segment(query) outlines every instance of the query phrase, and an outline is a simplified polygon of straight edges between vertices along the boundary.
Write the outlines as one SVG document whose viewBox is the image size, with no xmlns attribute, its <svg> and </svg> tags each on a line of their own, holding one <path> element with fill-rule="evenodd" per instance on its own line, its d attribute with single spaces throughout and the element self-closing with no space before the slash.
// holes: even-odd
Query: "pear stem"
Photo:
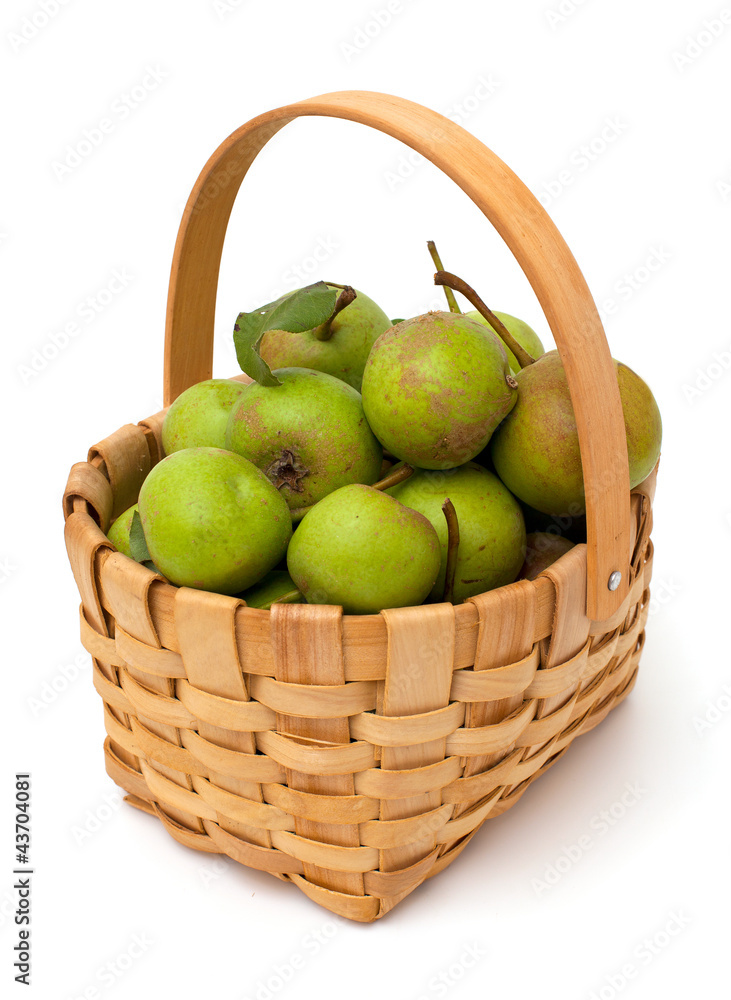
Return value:
<svg viewBox="0 0 731 1000">
<path fill-rule="evenodd" d="M 522 369 L 536 362 L 515 339 L 500 320 L 486 305 L 472 287 L 454 274 L 440 270 L 434 276 L 435 284 L 451 288 L 462 293 L 475 308 L 488 322 L 510 350 L 511 350 Z"/>
<path fill-rule="evenodd" d="M 394 471 L 390 471 L 384 478 L 373 484 L 371 488 L 381 491 L 388 489 L 406 480 L 413 474 L 414 470 L 410 465 L 405 464 Z M 309 506 L 291 510 L 292 523 L 298 523 L 315 505 Z"/>
<path fill-rule="evenodd" d="M 332 331 L 331 326 L 333 321 L 338 314 L 355 300 L 357 294 L 353 287 L 345 285 L 337 299 L 331 316 L 322 324 L 313 330 L 314 335 L 318 340 L 325 341 L 329 340 L 332 336 Z"/>
<path fill-rule="evenodd" d="M 406 464 L 395 470 L 390 470 L 388 474 L 382 479 L 374 484 L 372 488 L 382 491 L 390 488 L 410 478 L 414 471 L 413 467 L 407 464 Z"/>
<path fill-rule="evenodd" d="M 447 555 L 443 601 L 453 603 L 454 587 L 460 538 L 458 518 L 454 506 L 449 498 L 446 498 L 442 505 L 442 510 L 446 519 L 448 532 Z"/>
<path fill-rule="evenodd" d="M 449 286 L 444 285 L 444 290 L 450 312 L 458 314 L 462 314 L 452 290 Z M 431 240 L 427 242 L 427 246 L 435 266 L 439 272 L 443 272 L 443 265 L 434 241 Z"/>
</svg>

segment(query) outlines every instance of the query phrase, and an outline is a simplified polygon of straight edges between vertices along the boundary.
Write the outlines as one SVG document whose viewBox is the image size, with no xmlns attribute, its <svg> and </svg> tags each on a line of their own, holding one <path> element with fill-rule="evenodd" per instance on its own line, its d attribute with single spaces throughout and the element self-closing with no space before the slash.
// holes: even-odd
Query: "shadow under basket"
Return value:
<svg viewBox="0 0 731 1000">
<path fill-rule="evenodd" d="M 231 597 L 175 586 L 115 550 L 105 534 L 114 518 L 134 503 L 146 474 L 163 456 L 160 432 L 165 410 L 137 424 L 128 424 L 90 449 L 88 460 L 72 467 L 64 498 L 67 551 L 81 598 L 81 640 L 93 659 L 93 683 L 104 701 L 106 769 L 130 803 L 157 816 L 173 838 L 193 849 L 218 853 L 297 885 L 313 901 L 342 916 L 366 923 L 381 917 L 426 879 L 440 872 L 461 852 L 486 819 L 502 814 L 580 736 L 598 724 L 632 689 L 643 645 L 652 562 L 651 524 L 656 472 L 630 493 L 618 388 L 601 324 L 577 266 L 543 209 L 504 164 L 465 130 L 425 108 L 385 95 L 353 92 L 319 97 L 266 114 L 233 133 L 208 162 L 189 200 L 178 237 L 171 279 L 165 361 L 165 404 L 196 381 L 211 377 L 212 338 L 217 276 L 225 229 L 238 187 L 255 155 L 282 126 L 297 116 L 323 115 L 359 121 L 399 138 L 446 170 L 495 224 L 528 276 L 549 319 L 568 377 L 580 432 L 587 499 L 587 544 L 578 544 L 534 581 L 520 581 L 459 604 L 439 604 L 382 611 L 379 615 L 351 616 L 332 606 L 282 605 L 263 612 Z M 619 587 L 606 586 L 614 571 L 622 572 Z"/>
</svg>

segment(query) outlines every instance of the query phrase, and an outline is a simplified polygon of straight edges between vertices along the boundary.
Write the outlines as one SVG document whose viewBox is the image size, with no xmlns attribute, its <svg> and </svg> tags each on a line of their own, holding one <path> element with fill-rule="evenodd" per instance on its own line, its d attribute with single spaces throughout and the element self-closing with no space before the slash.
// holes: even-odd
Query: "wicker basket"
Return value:
<svg viewBox="0 0 731 1000">
<path fill-rule="evenodd" d="M 88 461 L 73 466 L 64 498 L 67 549 L 81 599 L 81 639 L 93 659 L 94 683 L 105 704 L 107 771 L 133 804 L 157 816 L 175 840 L 198 850 L 218 853 L 291 882 L 325 908 L 356 921 L 373 922 L 458 855 L 486 819 L 503 813 L 580 736 L 598 724 L 633 686 L 643 645 L 652 559 L 651 510 L 656 473 L 631 493 L 618 385 L 597 311 L 576 263 L 542 207 L 510 170 L 474 137 L 447 119 L 410 102 L 380 94 L 348 92 L 322 96 L 260 116 L 231 135 L 207 163 L 187 204 L 174 255 L 166 330 L 165 405 L 191 384 L 211 376 L 213 322 L 218 271 L 226 225 L 240 183 L 258 152 L 279 129 L 297 116 L 318 115 L 356 120 L 402 140 L 446 172 L 479 206 L 512 250 L 539 298 L 564 362 L 579 427 L 587 498 L 587 543 L 576 546 L 533 582 L 520 581 L 464 602 L 388 610 L 373 616 L 344 616 L 337 606 L 284 605 L 262 612 L 230 597 L 174 586 L 115 550 L 105 535 L 112 519 L 135 501 L 144 478 L 162 454 L 160 433 L 164 412 L 122 428 L 89 450 Z"/>
</svg>

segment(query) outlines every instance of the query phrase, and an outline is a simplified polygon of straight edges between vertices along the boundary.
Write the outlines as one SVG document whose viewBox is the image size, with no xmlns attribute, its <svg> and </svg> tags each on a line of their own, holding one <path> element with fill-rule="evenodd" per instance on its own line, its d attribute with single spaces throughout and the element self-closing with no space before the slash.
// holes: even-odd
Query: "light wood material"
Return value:
<svg viewBox="0 0 731 1000">
<path fill-rule="evenodd" d="M 251 121 L 230 135 L 208 160 L 193 189 L 183 215 L 172 264 L 166 327 L 164 395 L 166 406 L 191 384 L 211 377 L 216 293 L 224 237 L 236 194 L 251 164 L 267 142 L 289 122 L 304 115 L 342 118 L 373 127 L 400 140 L 431 161 L 460 186 L 496 228 L 528 278 L 543 309 L 563 361 L 577 421 L 586 493 L 588 549 L 587 613 L 594 621 L 609 618 L 627 597 L 630 553 L 629 478 L 625 432 L 617 379 L 597 309 L 577 263 L 542 205 L 506 164 L 465 129 L 439 114 L 406 100 L 378 93 L 354 91 L 324 95 L 271 111 Z M 608 581 L 613 571 L 623 573 L 618 590 L 609 592 Z"/>
<path fill-rule="evenodd" d="M 274 648 L 276 680 L 281 683 L 274 699 L 289 711 L 295 707 L 290 684 L 304 687 L 316 697 L 319 685 L 325 686 L 323 704 L 326 704 L 333 685 L 340 694 L 344 686 L 341 625 L 342 609 L 328 606 L 286 605 L 274 605 L 271 614 L 272 643 Z M 327 709 L 318 717 L 304 695 L 304 714 L 277 713 L 277 730 L 317 744 L 350 745 L 351 736 L 345 706 L 340 706 L 340 715 L 332 715 L 333 708 Z M 364 895 L 362 873 L 378 863 L 361 867 L 362 859 L 350 863 L 356 867 L 345 867 L 343 851 L 335 864 L 336 876 L 318 858 L 328 859 L 312 848 L 297 855 L 297 842 L 288 842 L 291 854 L 303 860 L 303 876 L 309 883 L 355 896 Z M 357 823 L 335 824 L 299 815 L 294 818 L 294 830 L 299 837 L 336 845 L 348 851 L 356 851 L 361 843 Z M 354 796 L 353 773 L 313 773 L 287 768 L 287 784 L 290 789 L 329 797 Z M 283 688 L 288 693 L 287 704 L 283 706 L 278 695 Z"/>
<path fill-rule="evenodd" d="M 539 661 L 533 641 L 535 634 L 535 614 L 534 585 L 528 581 L 519 581 L 512 586 L 483 594 L 470 600 L 478 609 L 480 623 L 474 668 L 476 678 L 488 678 L 497 673 L 499 681 L 505 677 L 504 663 L 531 666 Z M 470 704 L 465 716 L 465 725 L 486 732 L 480 740 L 488 752 L 463 757 L 464 777 L 485 771 L 512 751 L 515 744 L 511 736 L 522 731 L 526 711 L 534 714 L 536 709 L 532 701 L 524 702 L 535 674 L 531 674 L 531 682 L 524 687 L 519 681 L 528 678 L 526 673 L 500 696 L 493 683 L 491 692 L 486 689 Z M 457 808 L 457 816 L 469 808 L 468 801 Z M 467 747 L 474 743 L 474 733 L 464 740 Z"/>
<path fill-rule="evenodd" d="M 451 685 L 454 648 L 454 610 L 451 604 L 430 606 L 430 615 L 424 616 L 417 607 L 384 611 L 389 637 L 389 655 L 383 696 L 382 715 L 399 717 L 420 716 L 448 705 Z M 381 820 L 391 820 L 414 816 L 422 816 L 421 834 L 406 847 L 382 850 L 379 868 L 384 871 L 399 870 L 420 860 L 436 847 L 436 828 L 428 818 L 441 804 L 441 795 L 435 790 L 395 800 L 384 799 L 381 806 Z M 445 736 L 439 728 L 433 728 L 431 733 L 422 731 L 420 742 L 414 744 L 404 739 L 403 745 L 394 744 L 393 736 L 383 748 L 381 755 L 381 769 L 386 770 L 402 770 L 436 763 L 445 758 Z"/>
<path fill-rule="evenodd" d="M 444 870 L 464 850 L 483 823 L 509 809 L 578 737 L 590 731 L 632 690 L 644 644 L 653 556 L 651 533 L 656 471 L 630 495 L 620 476 L 595 494 L 592 518 L 607 512 L 601 531 L 570 551 L 535 581 L 515 583 L 456 606 L 430 605 L 352 617 L 333 607 L 277 606 L 272 612 L 252 609 L 232 598 L 176 587 L 114 550 L 104 531 L 113 516 L 135 501 L 146 472 L 162 458 L 162 412 L 107 436 L 71 469 L 63 504 L 69 560 L 81 596 L 80 639 L 93 658 L 93 683 L 104 704 L 106 769 L 131 804 L 155 816 L 174 839 L 192 849 L 213 852 L 291 882 L 315 902 L 349 919 L 366 922 L 381 918 L 426 879 Z M 362 121 L 411 142 L 456 179 L 495 223 L 528 273 L 548 314 L 560 327 L 556 334 L 594 442 L 583 453 L 595 485 L 614 460 L 602 427 L 615 418 L 611 392 L 593 411 L 607 374 L 602 337 L 577 269 L 551 225 L 503 164 L 463 131 L 415 105 L 378 95 L 334 95 L 265 116 L 232 136 L 211 159 L 185 213 L 171 286 L 166 368 L 169 393 L 202 376 L 210 350 L 216 278 L 225 223 L 244 170 L 273 129 L 298 114 L 330 114 Z M 623 551 L 625 587 L 608 602 L 591 603 L 599 559 Z M 431 138 L 426 130 L 437 122 L 444 131 Z"/>
<path fill-rule="evenodd" d="M 240 601 L 215 594 L 206 594 L 187 588 L 179 588 L 176 600 L 176 628 L 181 644 L 182 657 L 189 684 L 198 690 L 241 703 L 248 703 L 249 696 L 239 660 L 235 637 L 235 615 Z M 210 770 L 205 794 L 200 783 L 192 782 L 195 789 L 211 806 L 227 801 L 225 793 L 260 803 L 263 799 L 261 784 Z M 196 727 L 200 735 L 216 745 L 251 755 L 256 754 L 256 742 L 253 732 L 230 730 L 219 721 L 201 720 Z M 264 847 L 272 847 L 267 826 L 262 824 L 250 825 L 247 820 L 245 811 L 222 807 L 222 815 L 218 822 L 225 831 Z"/>
</svg>

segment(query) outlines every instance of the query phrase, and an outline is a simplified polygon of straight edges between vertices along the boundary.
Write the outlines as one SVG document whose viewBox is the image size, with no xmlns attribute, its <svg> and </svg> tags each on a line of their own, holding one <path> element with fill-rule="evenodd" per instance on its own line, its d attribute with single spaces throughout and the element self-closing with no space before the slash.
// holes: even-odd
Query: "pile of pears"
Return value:
<svg viewBox="0 0 731 1000">
<path fill-rule="evenodd" d="M 144 479 L 137 503 L 116 519 L 108 535 L 118 550 L 155 570 L 175 585 L 238 596 L 255 608 L 295 602 L 337 605 L 349 614 L 374 614 L 384 609 L 447 601 L 455 604 L 518 579 L 533 579 L 585 537 L 583 477 L 576 425 L 562 362 L 556 350 L 546 353 L 535 331 L 514 316 L 491 312 L 465 282 L 443 271 L 435 248 L 429 244 L 450 308 L 393 322 L 373 300 L 350 286 L 318 282 L 236 318 L 234 341 L 240 366 L 254 380 L 210 379 L 189 387 L 168 408 L 161 431 L 165 456 Z M 647 477 L 659 458 L 661 439 L 661 414 L 647 384 L 626 365 L 615 362 L 626 427 L 631 488 Z M 461 291 L 477 309 L 461 313 L 452 289 Z"/>
</svg>

